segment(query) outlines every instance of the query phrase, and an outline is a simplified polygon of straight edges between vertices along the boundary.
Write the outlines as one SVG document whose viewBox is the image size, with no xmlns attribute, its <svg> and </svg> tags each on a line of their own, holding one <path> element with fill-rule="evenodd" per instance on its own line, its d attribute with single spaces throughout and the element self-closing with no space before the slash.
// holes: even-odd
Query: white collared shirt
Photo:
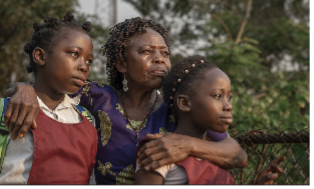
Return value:
<svg viewBox="0 0 314 189">
<path fill-rule="evenodd" d="M 33 136 L 31 131 L 29 130 L 24 138 L 19 138 L 15 140 L 11 140 L 9 135 L 7 142 L 7 148 L 2 167 L 2 170 L 0 176 L 0 184 L 27 184 L 33 160 L 34 146 Z M 79 104 L 80 100 L 80 96 L 74 97 L 76 98 L 71 98 L 66 94 L 61 103 L 53 110 L 49 109 L 42 101 L 37 95 L 40 109 L 49 117 L 57 121 L 64 123 L 78 123 L 83 120 L 73 107 L 74 106 Z M 95 184 L 94 170 L 90 180 L 90 184 Z M 96 126 L 94 117 L 92 115 L 93 125 Z"/>
</svg>

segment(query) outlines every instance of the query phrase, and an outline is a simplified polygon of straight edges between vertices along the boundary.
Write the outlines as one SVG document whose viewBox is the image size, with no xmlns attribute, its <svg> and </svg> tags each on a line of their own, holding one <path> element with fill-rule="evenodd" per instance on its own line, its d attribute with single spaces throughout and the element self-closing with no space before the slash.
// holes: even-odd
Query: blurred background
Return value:
<svg viewBox="0 0 314 189">
<path fill-rule="evenodd" d="M 171 60 L 173 64 L 187 56 L 197 54 L 206 56 L 208 60 L 216 64 L 229 75 L 232 83 L 234 118 L 234 122 L 230 127 L 238 130 L 249 129 L 264 129 L 293 127 L 300 129 L 309 126 L 309 0 L 303 0 L 72 0 L 62 1 L 40 0 L 0 0 L 0 97 L 3 97 L 4 91 L 16 82 L 33 82 L 33 75 L 27 73 L 26 67 L 30 61 L 23 51 L 23 46 L 30 41 L 33 32 L 32 25 L 35 21 L 42 23 L 44 18 L 51 16 L 61 19 L 66 12 L 70 10 L 80 22 L 87 20 L 92 22 L 93 28 L 91 35 L 94 45 L 94 53 L 95 61 L 91 67 L 89 79 L 106 83 L 105 65 L 106 59 L 102 54 L 101 46 L 108 40 L 108 31 L 113 25 L 126 19 L 138 16 L 154 20 L 168 29 L 172 43 L 171 49 L 172 51 Z"/>
</svg>

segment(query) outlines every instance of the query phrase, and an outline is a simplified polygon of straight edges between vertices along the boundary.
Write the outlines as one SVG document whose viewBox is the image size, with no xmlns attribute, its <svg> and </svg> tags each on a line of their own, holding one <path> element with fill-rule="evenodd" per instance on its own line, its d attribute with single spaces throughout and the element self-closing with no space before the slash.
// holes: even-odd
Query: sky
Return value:
<svg viewBox="0 0 314 189">
<path fill-rule="evenodd" d="M 118 23 L 124 21 L 125 19 L 129 19 L 133 17 L 141 16 L 131 5 L 127 3 L 122 0 L 117 0 L 117 10 L 118 14 L 117 19 Z M 96 0 L 78 0 L 80 5 L 80 9 L 77 10 L 90 14 L 94 14 Z M 108 4 L 108 0 L 98 0 L 99 4 L 102 3 L 104 3 L 103 4 L 99 6 L 104 6 L 107 2 Z"/>
</svg>

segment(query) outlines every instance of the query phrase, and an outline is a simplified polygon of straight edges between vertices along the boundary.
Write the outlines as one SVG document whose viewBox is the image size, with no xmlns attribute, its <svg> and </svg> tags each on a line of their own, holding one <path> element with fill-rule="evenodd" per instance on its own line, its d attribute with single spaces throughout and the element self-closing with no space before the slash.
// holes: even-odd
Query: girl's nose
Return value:
<svg viewBox="0 0 314 189">
<path fill-rule="evenodd" d="M 227 101 L 224 106 L 224 111 L 232 111 L 233 109 L 233 108 L 230 102 L 228 101 Z"/>
<path fill-rule="evenodd" d="M 81 61 L 80 62 L 80 63 L 78 67 L 78 71 L 79 70 L 85 73 L 89 70 L 89 63 L 86 62 L 88 61 L 83 60 Z"/>
</svg>

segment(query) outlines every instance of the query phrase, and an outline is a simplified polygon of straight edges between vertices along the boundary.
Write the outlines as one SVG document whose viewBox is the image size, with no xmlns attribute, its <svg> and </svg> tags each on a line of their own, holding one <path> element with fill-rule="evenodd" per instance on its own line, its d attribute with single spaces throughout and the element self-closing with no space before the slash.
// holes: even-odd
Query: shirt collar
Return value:
<svg viewBox="0 0 314 189">
<path fill-rule="evenodd" d="M 65 95 L 63 99 L 54 110 L 56 110 L 72 107 L 79 104 L 80 102 L 80 96 L 82 95 L 79 95 L 73 98 L 71 98 L 67 95 Z M 42 102 L 42 101 L 37 95 L 37 99 L 39 103 L 39 107 L 42 109 L 45 109 L 49 111 L 54 111 L 50 109 Z"/>
</svg>

